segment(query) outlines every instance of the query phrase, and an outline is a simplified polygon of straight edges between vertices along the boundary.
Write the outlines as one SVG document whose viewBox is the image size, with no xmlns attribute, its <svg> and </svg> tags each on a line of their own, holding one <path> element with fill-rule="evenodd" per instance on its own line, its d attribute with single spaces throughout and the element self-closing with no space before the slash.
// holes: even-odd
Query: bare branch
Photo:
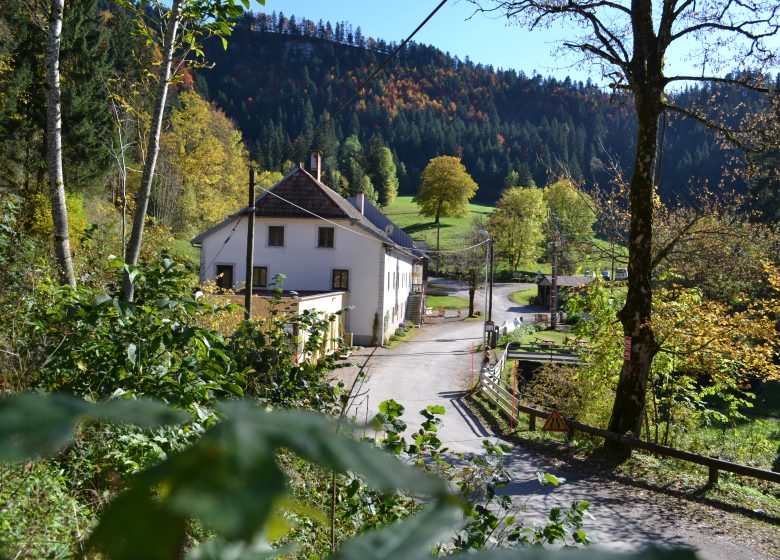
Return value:
<svg viewBox="0 0 780 560">
<path fill-rule="evenodd" d="M 745 80 L 734 78 L 710 76 L 684 76 L 676 76 L 665 78 L 664 82 L 666 84 L 678 81 L 693 81 L 715 83 L 740 86 L 753 91 L 761 93 L 780 93 L 780 89 L 773 87 L 762 86 Z"/>
</svg>

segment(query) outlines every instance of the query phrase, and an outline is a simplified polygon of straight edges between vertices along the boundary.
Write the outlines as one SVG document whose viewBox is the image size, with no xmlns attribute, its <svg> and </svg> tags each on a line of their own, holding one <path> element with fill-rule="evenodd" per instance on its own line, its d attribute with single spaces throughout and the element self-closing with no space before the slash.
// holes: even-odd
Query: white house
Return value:
<svg viewBox="0 0 780 560">
<path fill-rule="evenodd" d="M 253 292 L 261 293 L 268 288 L 277 274 L 284 274 L 283 290 L 308 293 L 345 292 L 344 304 L 354 308 L 345 313 L 343 324 L 344 331 L 353 333 L 354 344 L 382 344 L 405 319 L 412 289 L 422 284 L 422 253 L 416 250 L 409 239 L 359 193 L 352 204 L 320 181 L 319 156 L 312 156 L 312 175 L 301 167 L 294 169 L 275 185 L 258 196 L 255 201 Z M 247 209 L 243 209 L 194 238 L 191 243 L 200 249 L 200 281 L 212 279 L 222 288 L 243 289 L 246 270 Z M 412 295 L 415 306 L 421 305 L 420 296 Z M 377 213 L 373 221 L 364 213 L 368 207 L 370 216 Z"/>
</svg>

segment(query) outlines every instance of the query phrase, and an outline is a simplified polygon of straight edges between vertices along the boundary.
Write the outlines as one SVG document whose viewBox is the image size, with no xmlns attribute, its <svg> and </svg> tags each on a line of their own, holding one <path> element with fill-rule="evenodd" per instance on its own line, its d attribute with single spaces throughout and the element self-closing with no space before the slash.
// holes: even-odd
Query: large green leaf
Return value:
<svg viewBox="0 0 780 560">
<path fill-rule="evenodd" d="M 442 481 L 401 462 L 387 453 L 364 442 L 360 442 L 342 433 L 337 432 L 336 423 L 318 414 L 299 411 L 290 411 L 263 413 L 257 408 L 245 402 L 222 403 L 221 409 L 234 421 L 252 425 L 276 446 L 289 448 L 306 459 L 341 473 L 352 471 L 360 473 L 370 485 L 381 491 L 390 491 L 401 489 L 431 496 L 447 495 L 447 489 Z"/>
<path fill-rule="evenodd" d="M 90 537 L 88 546 L 98 549 L 112 560 L 135 560 L 141 558 L 145 560 L 169 560 L 180 557 L 186 541 L 187 515 L 178 514 L 165 507 L 153 494 L 150 488 L 138 485 L 119 496 L 106 508 L 97 527 Z"/>
<path fill-rule="evenodd" d="M 61 395 L 45 395 L 29 393 L 6 397 L 0 400 L 0 460 L 17 461 L 55 453 L 71 441 L 75 428 L 90 405 L 84 401 Z"/>
<path fill-rule="evenodd" d="M 380 560 L 422 560 L 431 558 L 431 547 L 459 527 L 462 520 L 462 508 L 447 502 L 442 502 L 427 507 L 416 515 L 381 529 L 363 533 L 345 543 L 336 554 L 334 560 L 363 560 L 367 559 Z"/>
<path fill-rule="evenodd" d="M 114 399 L 95 404 L 89 412 L 89 416 L 113 422 L 131 424 L 141 427 L 150 428 L 166 425 L 171 425 L 185 422 L 189 419 L 189 415 L 183 412 L 175 410 L 162 403 L 149 400 Z"/>
<path fill-rule="evenodd" d="M 152 427 L 181 422 L 189 418 L 185 414 L 177 412 L 162 404 L 144 400 L 125 400 L 119 399 L 93 404 L 69 395 L 27 393 L 0 398 L 0 460 L 15 461 L 56 453 L 71 441 L 77 424 L 82 421 L 96 419 L 135 424 L 144 427 Z"/>
<path fill-rule="evenodd" d="M 207 432 L 200 440 L 183 452 L 138 476 L 130 496 L 119 499 L 106 512 L 92 540 L 94 546 L 121 560 L 132 558 L 138 553 L 132 538 L 115 539 L 114 535 L 126 525 L 140 524 L 150 531 L 154 528 L 138 518 L 145 506 L 155 511 L 156 523 L 167 522 L 175 529 L 162 537 L 159 549 L 144 551 L 148 558 L 164 558 L 179 536 L 180 519 L 196 518 L 208 529 L 229 542 L 250 542 L 264 527 L 275 506 L 287 492 L 286 480 L 275 460 L 276 449 L 285 447 L 322 466 L 341 472 L 354 471 L 361 473 L 370 484 L 383 491 L 403 489 L 428 495 L 445 495 L 447 490 L 443 483 L 377 449 L 338 433 L 336 423 L 314 413 L 267 411 L 247 401 L 220 404 L 225 419 Z M 160 496 L 156 502 L 149 497 L 156 493 Z"/>
</svg>

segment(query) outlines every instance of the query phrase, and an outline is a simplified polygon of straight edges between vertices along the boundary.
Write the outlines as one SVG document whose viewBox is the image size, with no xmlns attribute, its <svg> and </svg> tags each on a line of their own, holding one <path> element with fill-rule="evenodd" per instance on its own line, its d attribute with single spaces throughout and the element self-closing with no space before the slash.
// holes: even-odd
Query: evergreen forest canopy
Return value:
<svg viewBox="0 0 780 560">
<path fill-rule="evenodd" d="M 309 149 L 322 149 L 329 172 L 338 167 L 340 144 L 354 134 L 363 145 L 378 137 L 391 149 L 397 168 L 400 194 L 416 194 L 422 170 L 430 159 L 439 155 L 458 155 L 479 186 L 477 201 L 493 204 L 505 186 L 544 185 L 564 173 L 589 185 L 606 182 L 615 161 L 627 176 L 631 170 L 636 132 L 632 104 L 620 96 L 604 94 L 596 85 L 502 70 L 450 56 L 431 46 L 409 43 L 352 104 L 330 121 L 331 117 L 361 82 L 397 45 L 369 37 L 348 23 L 317 22 L 276 13 L 246 14 L 237 24 L 226 51 L 217 40 L 207 45 L 207 57 L 215 66 L 197 73 L 195 88 L 222 108 L 237 123 L 252 154 L 262 168 L 282 171 L 289 162 L 306 161 Z M 730 177 L 727 189 L 745 190 L 744 181 L 723 171 L 734 167 L 735 152 L 722 148 L 717 139 L 696 122 L 669 115 L 664 136 L 660 192 L 665 201 L 687 200 L 692 187 L 704 185 L 717 189 L 726 174 Z M 700 104 L 713 97 L 719 98 L 720 111 L 737 119 L 748 109 L 756 109 L 759 96 L 736 95 L 719 85 L 687 89 L 676 94 L 682 107 Z M 328 178 L 338 186 L 339 176 Z"/>
</svg>

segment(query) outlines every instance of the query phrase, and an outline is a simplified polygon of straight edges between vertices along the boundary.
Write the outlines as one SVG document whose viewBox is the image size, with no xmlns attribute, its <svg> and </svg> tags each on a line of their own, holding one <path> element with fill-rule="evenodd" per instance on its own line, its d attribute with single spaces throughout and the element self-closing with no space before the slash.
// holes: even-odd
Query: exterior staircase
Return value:
<svg viewBox="0 0 780 560">
<path fill-rule="evenodd" d="M 408 298 L 406 308 L 406 315 L 405 319 L 412 322 L 413 324 L 418 326 L 422 324 L 424 315 L 424 291 L 421 286 L 418 290 L 416 285 L 413 289 Z"/>
</svg>

